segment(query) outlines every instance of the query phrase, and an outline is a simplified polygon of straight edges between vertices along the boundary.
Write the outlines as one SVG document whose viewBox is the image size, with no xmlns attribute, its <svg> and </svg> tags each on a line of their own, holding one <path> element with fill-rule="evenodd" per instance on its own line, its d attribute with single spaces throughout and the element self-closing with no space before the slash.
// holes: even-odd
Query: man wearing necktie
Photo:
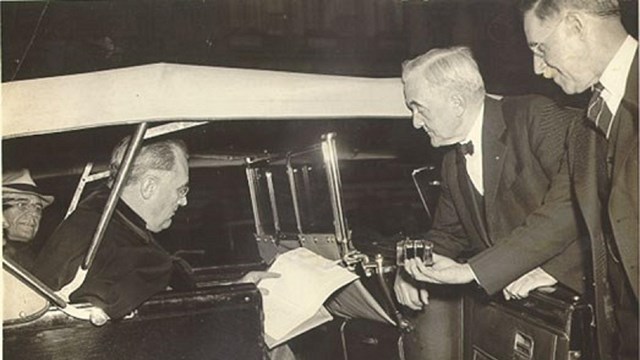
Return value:
<svg viewBox="0 0 640 360">
<path fill-rule="evenodd" d="M 561 108 L 549 99 L 539 96 L 506 97 L 499 100 L 486 95 L 482 78 L 469 48 L 456 47 L 445 49 L 434 49 L 404 64 L 403 77 L 405 100 L 413 115 L 413 126 L 429 133 L 433 147 L 456 145 L 444 155 L 442 166 L 442 189 L 432 227 L 425 237 L 434 243 L 434 266 L 427 267 L 417 260 L 406 260 L 405 272 L 399 272 L 394 288 L 399 302 L 414 309 L 421 308 L 426 296 L 410 283 L 416 281 L 456 284 L 475 281 L 491 295 L 502 290 L 507 299 L 526 297 L 531 290 L 560 282 L 579 292 L 583 292 L 583 248 L 577 240 L 578 232 L 577 218 L 569 200 L 559 204 L 552 201 L 559 195 L 549 190 L 557 175 L 564 152 L 565 133 L 570 123 L 580 118 L 580 113 Z M 562 214 L 547 224 L 541 213 L 547 211 L 548 201 Z"/>
<path fill-rule="evenodd" d="M 638 359 L 638 246 L 639 242 L 638 199 L 638 41 L 627 34 L 621 21 L 618 0 L 580 1 L 556 0 L 522 0 L 525 34 L 533 54 L 534 72 L 557 83 L 566 94 L 577 94 L 591 89 L 592 95 L 583 120 L 570 127 L 568 138 L 566 167 L 562 170 L 570 180 L 570 187 L 565 190 L 576 204 L 590 240 L 591 252 L 590 293 L 596 313 L 596 329 L 599 352 L 597 359 Z"/>
<path fill-rule="evenodd" d="M 570 128 L 567 143 L 566 167 L 562 170 L 570 179 L 570 186 L 566 190 L 580 211 L 591 250 L 590 294 L 595 308 L 598 349 L 597 359 L 638 359 L 638 216 L 638 41 L 627 34 L 620 18 L 620 8 L 617 0 L 583 1 L 548 0 L 522 0 L 525 34 L 534 55 L 534 72 L 552 80 L 567 94 L 576 94 L 592 89 L 592 95 L 583 120 Z"/>
</svg>

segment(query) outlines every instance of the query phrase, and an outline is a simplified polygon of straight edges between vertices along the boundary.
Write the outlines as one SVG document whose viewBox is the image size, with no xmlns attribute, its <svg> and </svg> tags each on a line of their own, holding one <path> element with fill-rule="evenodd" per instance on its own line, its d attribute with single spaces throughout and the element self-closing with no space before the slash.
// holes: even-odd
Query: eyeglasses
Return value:
<svg viewBox="0 0 640 360">
<path fill-rule="evenodd" d="M 190 189 L 188 185 L 183 185 L 177 189 L 177 191 L 179 198 L 181 198 L 186 197 Z"/>
<path fill-rule="evenodd" d="M 557 30 L 564 19 L 564 17 L 559 21 L 558 21 L 552 31 L 547 34 L 542 41 L 529 43 L 529 47 L 535 56 L 542 58 L 546 55 L 545 54 L 544 50 L 539 49 Z"/>
<path fill-rule="evenodd" d="M 42 212 L 45 206 L 41 202 L 37 202 L 28 200 L 9 200 L 4 202 L 3 203 L 3 209 L 10 208 L 16 208 L 22 212 L 31 211 L 38 212 Z"/>
</svg>

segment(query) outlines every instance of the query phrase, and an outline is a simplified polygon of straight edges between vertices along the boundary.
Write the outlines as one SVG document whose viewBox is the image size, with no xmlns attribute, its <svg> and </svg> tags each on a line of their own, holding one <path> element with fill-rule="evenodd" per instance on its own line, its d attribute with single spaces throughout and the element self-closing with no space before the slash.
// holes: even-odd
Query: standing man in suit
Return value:
<svg viewBox="0 0 640 360">
<path fill-rule="evenodd" d="M 435 214 L 433 225 L 426 238 L 434 243 L 434 265 L 426 268 L 418 259 L 406 260 L 405 273 L 400 272 L 396 279 L 395 289 L 398 301 L 414 309 L 421 308 L 427 294 L 418 291 L 410 282 L 417 280 L 435 283 L 466 283 L 475 281 L 490 294 L 503 290 L 505 297 L 525 297 L 533 289 L 561 282 L 579 292 L 583 291 L 583 254 L 581 243 L 577 241 L 578 229 L 576 214 L 569 199 L 554 201 L 564 194 L 552 191 L 564 152 L 565 133 L 570 123 L 579 117 L 579 113 L 562 109 L 549 99 L 539 96 L 508 97 L 498 100 L 486 95 L 482 78 L 469 49 L 461 47 L 434 49 L 406 63 L 402 69 L 406 105 L 412 110 L 414 127 L 427 131 L 434 146 L 456 145 L 454 149 L 445 154 L 442 165 L 442 191 Z M 549 220 L 543 216 L 544 211 L 557 211 L 560 216 Z"/>
<path fill-rule="evenodd" d="M 591 89 L 593 94 L 582 122 L 576 123 L 569 131 L 566 170 L 571 182 L 570 194 L 578 207 L 589 234 L 592 257 L 592 293 L 595 310 L 599 352 L 598 359 L 612 359 L 637 358 L 638 354 L 638 130 L 638 41 L 628 35 L 621 21 L 618 0 L 522 0 L 522 6 L 526 38 L 533 53 L 534 71 L 558 84 L 566 94 L 577 94 Z"/>
</svg>

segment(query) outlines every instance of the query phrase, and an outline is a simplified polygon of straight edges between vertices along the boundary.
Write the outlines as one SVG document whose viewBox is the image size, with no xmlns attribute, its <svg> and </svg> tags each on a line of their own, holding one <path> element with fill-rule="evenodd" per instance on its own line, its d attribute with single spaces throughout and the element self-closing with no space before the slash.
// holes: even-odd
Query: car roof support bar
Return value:
<svg viewBox="0 0 640 360">
<path fill-rule="evenodd" d="M 279 216 L 276 199 L 275 188 L 273 180 L 273 173 L 270 171 L 266 171 L 265 174 L 266 179 L 268 188 L 269 196 L 270 203 L 271 207 L 275 233 L 277 234 L 281 232 Z"/>
<path fill-rule="evenodd" d="M 295 174 L 296 170 L 292 167 L 291 162 L 291 157 L 287 155 L 287 162 L 286 164 L 290 190 L 292 198 L 294 212 L 297 228 L 299 233 L 303 233 L 302 225 L 301 220 L 299 203 L 298 194 L 298 188 L 296 183 Z"/>
<path fill-rule="evenodd" d="M 18 264 L 6 257 L 3 257 L 3 268 L 14 275 L 24 283 L 58 307 L 63 309 L 67 306 L 67 302 L 46 285 Z"/>
<path fill-rule="evenodd" d="M 144 122 L 139 124 L 129 144 L 121 164 L 115 180 L 112 186 L 110 195 L 106 203 L 101 217 L 93 237 L 88 251 L 83 261 L 82 266 L 82 270 L 88 270 L 90 267 L 96 254 L 121 193 L 124 184 L 136 155 L 141 146 L 148 124 Z"/>
<path fill-rule="evenodd" d="M 351 251 L 347 230 L 347 226 L 343 210 L 341 188 L 341 180 L 338 165 L 338 159 L 335 139 L 336 135 L 334 132 L 323 135 L 322 149 L 328 182 L 331 198 L 331 202 L 333 213 L 335 230 L 338 243 L 341 245 L 342 257 Z"/>
</svg>

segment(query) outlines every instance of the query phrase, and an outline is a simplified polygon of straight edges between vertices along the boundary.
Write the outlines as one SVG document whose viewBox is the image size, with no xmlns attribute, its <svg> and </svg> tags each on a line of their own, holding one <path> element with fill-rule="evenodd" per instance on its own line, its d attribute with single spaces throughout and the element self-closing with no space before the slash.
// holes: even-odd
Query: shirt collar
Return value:
<svg viewBox="0 0 640 360">
<path fill-rule="evenodd" d="M 470 141 L 474 144 L 474 149 L 480 149 L 481 147 L 482 132 L 484 113 L 484 109 L 485 105 L 483 100 L 475 121 L 470 130 L 466 138 L 460 143 L 466 143 Z"/>
<path fill-rule="evenodd" d="M 120 198 L 116 206 L 117 211 L 121 213 L 124 217 L 136 226 L 142 230 L 146 230 L 146 224 L 145 220 L 141 217 L 124 201 Z"/>
<path fill-rule="evenodd" d="M 638 45 L 638 41 L 628 35 L 614 56 L 605 69 L 599 81 L 604 86 L 603 97 L 611 109 L 613 105 L 617 107 L 624 95 L 626 88 L 627 77 L 635 55 Z M 609 105 L 608 97 L 612 97 L 616 104 L 610 104 Z M 614 113 L 613 109 L 610 110 Z"/>
</svg>

